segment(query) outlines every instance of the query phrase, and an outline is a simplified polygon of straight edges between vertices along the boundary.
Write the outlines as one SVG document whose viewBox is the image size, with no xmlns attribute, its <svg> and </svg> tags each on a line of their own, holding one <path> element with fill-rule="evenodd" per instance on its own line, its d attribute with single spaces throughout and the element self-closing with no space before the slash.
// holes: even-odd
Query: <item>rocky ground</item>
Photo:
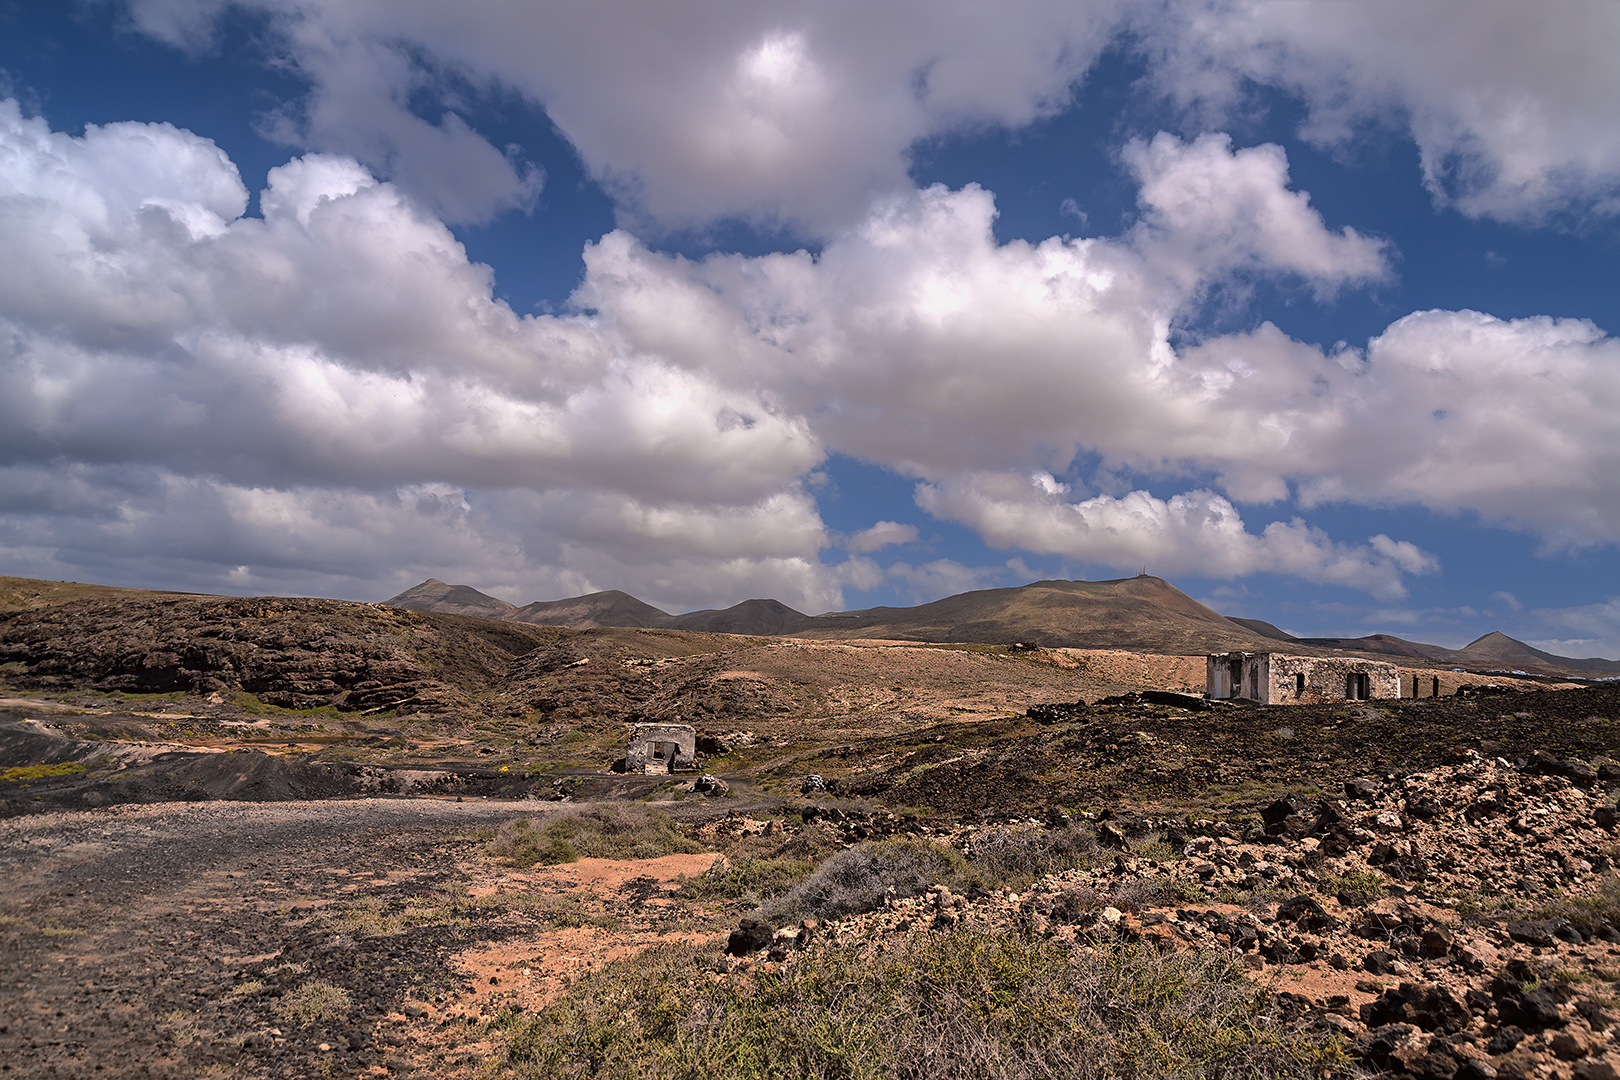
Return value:
<svg viewBox="0 0 1620 1080">
<path fill-rule="evenodd" d="M 0 872 L 7 884 L 0 899 L 0 1048 L 0 1074 L 27 1077 L 317 1076 L 388 1059 L 406 994 L 425 985 L 441 993 L 465 985 L 465 977 L 446 964 L 453 942 L 441 927 L 412 928 L 390 939 L 384 949 L 363 948 L 313 914 L 357 898 L 432 897 L 452 883 L 456 873 L 451 838 L 483 823 L 512 817 L 513 806 L 447 801 L 364 801 L 277 805 L 210 803 L 40 815 L 0 822 Z M 282 1008 L 300 988 L 318 983 L 341 991 L 341 1005 L 322 1010 L 313 998 L 302 1014 Z"/>
<path fill-rule="evenodd" d="M 538 1007 L 570 979 L 656 940 L 695 931 L 663 897 L 674 880 L 706 869 L 712 853 L 626 863 L 593 860 L 526 871 L 505 869 L 482 854 L 487 835 L 516 816 L 542 821 L 560 807 L 472 798 L 347 800 L 283 804 L 204 803 L 34 815 L 0 822 L 0 1072 L 6 1077 L 322 1077 L 338 1075 L 441 1076 L 461 1073 L 485 1057 L 476 1021 L 497 1007 Z"/>
<path fill-rule="evenodd" d="M 1620 764 L 1535 755 L 1516 763 L 1470 751 L 1455 765 L 1405 774 L 1352 778 L 1327 797 L 1279 799 L 1262 810 L 1262 829 L 1240 834 L 1229 823 L 1192 817 L 1171 821 L 1105 819 L 1095 826 L 1114 857 L 1105 866 L 1044 877 L 1022 892 L 962 897 L 944 888 L 814 930 L 835 940 L 864 941 L 962 924 L 1015 924 L 1087 949 L 1112 940 L 1150 941 L 1164 949 L 1213 948 L 1235 950 L 1260 982 L 1323 1030 L 1348 1036 L 1364 1066 L 1394 1075 L 1440 1078 L 1529 1077 L 1609 1077 L 1620 1075 L 1620 927 L 1620 882 L 1614 875 L 1620 815 L 1612 805 Z M 960 829 L 950 838 L 965 850 L 1007 832 L 1005 825 Z M 1059 816 L 1023 828 L 1067 827 Z"/>
<path fill-rule="evenodd" d="M 1620 771 L 1620 687 L 1526 692 L 1463 686 L 1466 674 L 1446 672 L 1442 698 L 1303 707 L 1191 709 L 1128 695 L 1143 686 L 1196 688 L 1202 660 L 1125 653 L 779 641 L 645 631 L 557 633 L 519 649 L 400 611 L 414 645 L 375 638 L 371 650 L 404 649 L 467 704 L 442 712 L 347 707 L 365 679 L 301 710 L 230 685 L 146 693 L 12 660 L 10 683 L 62 679 L 50 692 L 18 687 L 0 720 L 0 1076 L 472 1076 L 500 1045 L 493 1015 L 542 1008 L 569 981 L 670 935 L 723 938 L 741 914 L 734 903 L 692 904 L 674 887 L 714 862 L 712 853 L 625 864 L 515 869 L 488 857 L 487 831 L 514 817 L 545 818 L 600 799 L 658 798 L 712 849 L 740 831 L 812 832 L 838 846 L 910 832 L 972 849 L 991 833 L 1082 825 L 1110 846 L 1106 859 L 1011 892 L 936 893 L 813 931 L 855 943 L 975 921 L 1012 923 L 1083 949 L 1121 938 L 1234 951 L 1287 1007 L 1351 1041 L 1367 1069 L 1432 1076 L 1612 1076 L 1620 971 L 1614 799 Z M 698 722 L 708 767 L 727 782 L 725 798 L 686 796 L 686 777 L 622 777 L 609 768 L 630 717 L 678 716 Z M 144 671 L 119 644 L 146 632 L 131 621 L 106 640 L 97 672 Z M 284 641 L 288 657 L 332 656 L 341 626 L 317 649 Z M 505 676 L 468 675 L 500 653 Z M 767 962 L 768 952 L 742 961 L 737 978 Z"/>
</svg>

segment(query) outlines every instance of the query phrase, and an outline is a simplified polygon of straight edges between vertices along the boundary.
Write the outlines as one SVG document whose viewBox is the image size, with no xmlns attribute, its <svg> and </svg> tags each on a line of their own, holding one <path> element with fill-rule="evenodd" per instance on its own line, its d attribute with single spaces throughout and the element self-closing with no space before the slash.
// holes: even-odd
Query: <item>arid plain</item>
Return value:
<svg viewBox="0 0 1620 1080">
<path fill-rule="evenodd" d="M 752 636 L 657 628 L 572 629 L 332 601 L 195 597 L 5 579 L 0 640 L 0 783 L 5 1072 L 17 1076 L 686 1075 L 743 1061 L 805 1075 L 907 1075 L 892 1054 L 959 1042 L 981 1056 L 954 1074 L 1319 1075 L 1367 1068 L 1416 1075 L 1608 1075 L 1620 899 L 1612 880 L 1620 689 L 1413 666 L 1441 697 L 1309 706 L 1189 708 L 1142 702 L 1134 690 L 1202 690 L 1202 654 L 1002 643 Z M 792 1008 L 847 957 L 908 956 L 906 972 L 930 972 L 943 942 L 957 958 L 994 946 L 1077 1002 L 1042 1056 L 1007 1039 L 1009 1016 L 919 1009 L 914 993 L 856 987 L 900 1032 L 887 1050 L 844 1031 L 849 1054 L 835 1060 Z M 631 722 L 680 719 L 699 731 L 699 774 L 642 777 L 614 771 Z M 1232 1027 L 1178 1049 L 1162 1043 L 1191 997 L 1119 1018 L 1117 996 L 1174 965 Z M 661 1021 L 634 1003 L 668 998 L 686 1011 Z M 746 1037 L 713 1020 L 753 1015 Z M 592 1009 L 621 1001 L 611 1025 Z"/>
</svg>

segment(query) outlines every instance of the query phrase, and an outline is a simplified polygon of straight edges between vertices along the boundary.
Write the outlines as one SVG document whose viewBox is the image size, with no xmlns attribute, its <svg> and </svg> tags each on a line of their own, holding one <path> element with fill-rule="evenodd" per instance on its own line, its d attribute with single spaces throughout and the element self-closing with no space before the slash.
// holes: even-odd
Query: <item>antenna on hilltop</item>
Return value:
<svg viewBox="0 0 1620 1080">
<path fill-rule="evenodd" d="M 1144 563 L 1144 565 L 1139 572 L 1138 577 L 1147 576 L 1148 572 L 1148 567 Z"/>
</svg>

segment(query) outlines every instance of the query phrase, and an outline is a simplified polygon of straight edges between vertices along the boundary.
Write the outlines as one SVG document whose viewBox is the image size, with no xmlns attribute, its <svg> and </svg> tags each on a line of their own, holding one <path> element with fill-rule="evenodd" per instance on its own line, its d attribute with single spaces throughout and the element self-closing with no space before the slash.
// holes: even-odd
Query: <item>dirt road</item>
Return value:
<svg viewBox="0 0 1620 1080">
<path fill-rule="evenodd" d="M 175 803 L 0 819 L 0 1077 L 123 1077 L 411 1075 L 416 1056 L 403 1009 L 407 993 L 427 999 L 468 989 L 462 970 L 446 962 L 467 941 L 433 920 L 369 939 L 334 931 L 333 920 L 312 915 L 370 904 L 379 912 L 414 900 L 431 904 L 455 884 L 457 858 L 475 848 L 473 829 L 558 812 L 553 805 L 506 802 L 372 799 L 310 803 Z"/>
</svg>

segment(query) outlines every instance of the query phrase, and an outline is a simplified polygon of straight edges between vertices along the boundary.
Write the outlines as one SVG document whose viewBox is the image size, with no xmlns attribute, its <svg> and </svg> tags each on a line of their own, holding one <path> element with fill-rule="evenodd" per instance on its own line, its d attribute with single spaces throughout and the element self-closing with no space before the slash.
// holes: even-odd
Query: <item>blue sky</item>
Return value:
<svg viewBox="0 0 1620 1080">
<path fill-rule="evenodd" d="M 1620 246 L 1620 9 L 1611 3 L 1033 4 L 614 2 L 585 5 L 297 0 L 111 0 L 51 5 L 0 3 L 0 572 L 138 586 L 379 599 L 431 575 L 521 602 L 618 587 L 674 611 L 772 595 L 806 612 L 923 601 L 970 588 L 1154 572 L 1228 614 L 1265 618 L 1304 636 L 1383 632 L 1456 646 L 1496 628 L 1564 655 L 1620 657 Z"/>
</svg>

